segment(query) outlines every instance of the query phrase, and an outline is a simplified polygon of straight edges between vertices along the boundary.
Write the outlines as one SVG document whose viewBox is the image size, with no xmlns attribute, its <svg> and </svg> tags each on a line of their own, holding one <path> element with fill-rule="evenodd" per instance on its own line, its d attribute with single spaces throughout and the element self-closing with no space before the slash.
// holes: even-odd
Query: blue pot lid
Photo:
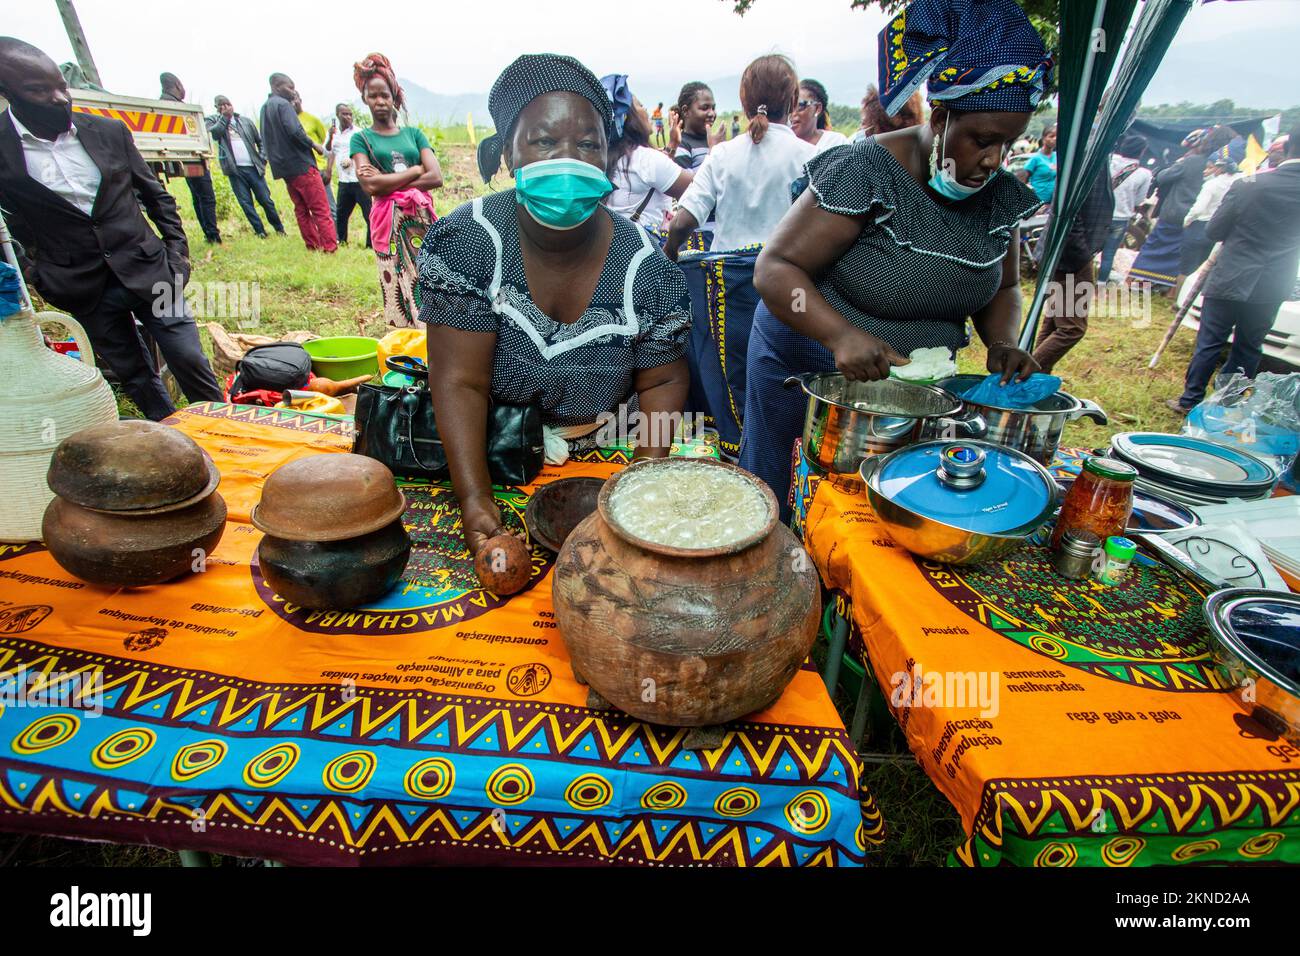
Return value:
<svg viewBox="0 0 1300 956">
<path fill-rule="evenodd" d="M 1014 532 L 1041 521 L 1055 501 L 1055 487 L 1037 464 L 1020 453 L 987 442 L 965 441 L 934 441 L 908 447 L 887 455 L 875 475 L 876 489 L 893 503 L 914 513 L 966 531 L 988 534 Z"/>
</svg>

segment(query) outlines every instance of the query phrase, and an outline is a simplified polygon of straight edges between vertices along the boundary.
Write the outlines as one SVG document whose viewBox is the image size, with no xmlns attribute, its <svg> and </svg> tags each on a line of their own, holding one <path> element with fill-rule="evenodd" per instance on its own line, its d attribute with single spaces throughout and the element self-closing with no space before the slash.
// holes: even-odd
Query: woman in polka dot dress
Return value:
<svg viewBox="0 0 1300 956">
<path fill-rule="evenodd" d="M 497 131 L 479 147 L 479 171 L 488 181 L 504 159 L 517 187 L 480 197 L 441 218 L 429 231 L 420 254 L 421 318 L 427 325 L 431 393 L 469 548 L 476 555 L 484 541 L 505 531 L 492 494 L 485 451 L 488 402 L 537 405 L 547 430 L 547 461 L 559 464 L 567 455 L 567 440 L 592 442 L 602 414 L 625 408 L 649 415 L 682 412 L 690 383 L 685 351 L 692 318 L 685 277 L 638 225 L 596 203 L 613 187 L 605 177 L 613 118 L 607 94 L 593 74 L 574 59 L 547 54 L 522 56 L 499 77 L 488 102 Z M 644 442 L 636 455 L 657 458 L 669 450 Z M 548 178 L 554 181 L 538 193 L 529 187 Z"/>
<path fill-rule="evenodd" d="M 1030 189 L 999 170 L 1007 148 L 1024 133 L 1051 63 L 1035 30 L 1013 0 L 986 0 L 952 9 L 954 0 L 916 0 L 885 29 L 882 40 L 896 55 L 881 58 L 881 100 L 889 114 L 901 109 L 926 78 L 933 108 L 929 123 L 884 134 L 818 155 L 806 164 L 809 185 L 780 223 L 757 261 L 754 282 L 763 300 L 756 311 L 748 349 L 745 412 L 739 463 L 771 485 L 788 519 L 791 448 L 802 429 L 807 401 L 800 391 L 782 387 L 789 376 L 808 371 L 839 372 L 852 380 L 882 380 L 915 349 L 942 346 L 955 351 L 968 343 L 967 317 L 988 348 L 988 368 L 1004 378 L 1027 378 L 1038 366 L 1016 343 L 1021 315 L 1017 223 L 1041 204 Z"/>
</svg>

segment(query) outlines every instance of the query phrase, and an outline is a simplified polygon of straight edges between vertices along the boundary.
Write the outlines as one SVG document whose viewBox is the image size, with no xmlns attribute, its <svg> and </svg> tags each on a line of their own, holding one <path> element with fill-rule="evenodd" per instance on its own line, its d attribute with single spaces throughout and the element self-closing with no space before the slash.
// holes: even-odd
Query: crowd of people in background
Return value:
<svg viewBox="0 0 1300 956">
<path fill-rule="evenodd" d="M 882 379 L 918 348 L 964 348 L 974 331 L 986 345 L 988 369 L 1007 381 L 1054 368 L 1087 332 L 1088 303 L 1048 306 L 1033 353 L 1019 347 L 1022 224 L 1054 218 L 1061 146 L 1054 122 L 1028 136 L 1052 63 L 1036 31 L 1013 0 L 953 8 L 948 0 L 915 0 L 881 38 L 910 54 L 887 62 L 861 102 L 859 127 L 850 137 L 833 128 L 828 90 L 781 55 L 759 56 L 742 71 L 739 115 L 720 116 L 714 91 L 701 80 L 683 84 L 675 104 L 647 109 L 623 73 L 597 78 L 574 59 L 545 55 L 522 57 L 501 75 L 488 102 L 497 131 L 478 145 L 477 163 L 486 182 L 506 168 L 515 184 L 438 219 L 431 193 L 444 185 L 441 164 L 425 132 L 406 117 L 404 93 L 389 59 L 373 52 L 354 64 L 353 81 L 370 123 L 358 123 L 351 104 L 338 102 L 328 124 L 306 110 L 290 76 L 274 72 L 256 123 L 220 94 L 207 121 L 221 169 L 254 235 L 286 232 L 265 176 L 283 181 L 305 247 L 328 255 L 358 233 L 349 221 L 359 208 L 389 326 L 429 328 L 431 361 L 448 379 L 434 390 L 438 409 L 463 414 L 530 389 L 551 425 L 578 440 L 593 417 L 634 391 L 644 408 L 680 409 L 690 308 L 676 261 L 683 250 L 756 253 L 752 285 L 762 297 L 752 317 L 740 461 L 787 500 L 788 447 L 802 420 L 802 399 L 778 386 L 792 373 L 837 370 L 853 379 Z M 191 401 L 220 396 L 182 303 L 172 315 L 152 315 L 143 290 L 162 274 L 189 274 L 188 245 L 172 199 L 112 121 L 71 112 L 67 88 L 52 61 L 33 46 L 0 39 L 0 89 L 12 103 L 0 132 L 27 165 L 0 170 L 0 199 L 29 255 L 30 278 L 44 296 L 78 316 L 145 415 L 163 417 L 172 405 L 145 360 L 131 318 L 147 326 Z M 1183 413 L 1201 399 L 1220 352 L 1235 334 L 1227 367 L 1255 373 L 1262 339 L 1292 285 L 1300 239 L 1300 140 L 1281 137 L 1263 167 L 1277 172 L 1241 182 L 1245 140 L 1223 124 L 1187 136 L 1184 156 L 1162 167 L 1141 135 L 1124 135 L 1072 219 L 1053 281 L 1105 284 L 1139 217 L 1154 214 L 1155 226 L 1126 272 L 1127 280 L 1176 290 L 1222 242 L 1221 262 L 1209 287 L 1186 392 L 1170 406 Z M 484 472 L 474 463 L 452 473 L 474 533 L 494 534 L 499 517 L 483 497 Z M 222 242 L 207 163 L 184 178 L 205 240 Z M 1018 70 L 983 88 L 953 82 L 1008 66 Z M 448 429 L 446 447 L 468 453 L 482 434 Z M 184 101 L 181 79 L 163 73 L 162 97 Z M 154 237 L 129 189 L 137 191 L 162 240 Z M 148 250 L 149 263 L 129 262 L 131 246 Z M 29 173 L 47 187 L 33 203 Z M 471 335 L 494 332 L 495 352 Z"/>
</svg>

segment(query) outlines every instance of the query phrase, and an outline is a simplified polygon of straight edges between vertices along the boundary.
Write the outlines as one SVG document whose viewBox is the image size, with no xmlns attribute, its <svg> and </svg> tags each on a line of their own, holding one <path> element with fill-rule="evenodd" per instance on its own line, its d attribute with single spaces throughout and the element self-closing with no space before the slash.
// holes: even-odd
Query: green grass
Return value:
<svg viewBox="0 0 1300 956">
<path fill-rule="evenodd" d="M 237 206 L 224 175 L 214 170 L 223 245 L 207 246 L 195 222 L 188 190 L 181 181 L 170 183 L 190 237 L 194 281 L 259 283 L 261 316 L 259 327 L 247 330 L 273 336 L 301 328 L 320 334 L 383 334 L 381 300 L 373 255 L 355 244 L 332 255 L 307 252 L 296 230 L 291 205 L 281 182 L 272 180 L 272 193 L 290 235 L 257 240 Z M 1083 420 L 1067 425 L 1064 441 L 1070 445 L 1090 447 L 1106 444 L 1113 432 L 1135 430 L 1177 431 L 1181 423 L 1160 401 L 1179 394 L 1194 336 L 1180 332 L 1155 371 L 1145 368 L 1172 315 L 1165 299 L 1154 299 L 1150 326 L 1136 329 L 1126 317 L 1093 316 L 1088 336 L 1057 366 L 1067 392 L 1096 400 L 1111 416 L 1108 428 Z M 889 831 L 889 842 L 870 857 L 874 865 L 941 865 L 963 836 L 957 814 L 891 734 L 875 746 L 897 759 L 868 764 L 866 782 L 882 809 Z M 175 855 L 157 849 L 0 835 L 0 862 L 29 865 L 135 866 L 175 864 Z M 478 180 L 464 127 L 445 131 L 439 151 L 447 186 L 435 196 L 439 215 L 488 189 Z M 960 356 L 961 371 L 983 371 L 984 348 L 975 344 Z M 351 232 L 354 243 L 365 227 L 354 217 Z M 838 700 L 847 722 L 852 701 Z M 1033 290 L 1025 285 L 1026 308 Z"/>
</svg>

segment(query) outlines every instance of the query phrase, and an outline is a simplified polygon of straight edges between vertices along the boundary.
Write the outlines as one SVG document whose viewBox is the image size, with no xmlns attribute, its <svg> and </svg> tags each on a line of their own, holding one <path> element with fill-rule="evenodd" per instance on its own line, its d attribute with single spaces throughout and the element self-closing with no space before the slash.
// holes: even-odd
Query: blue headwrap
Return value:
<svg viewBox="0 0 1300 956">
<path fill-rule="evenodd" d="M 1053 63 L 1039 35 L 1015 0 L 913 0 L 879 35 L 880 102 L 890 116 L 897 113 L 923 82 L 928 82 L 929 98 L 957 109 L 972 111 L 1032 112 L 1042 97 Z"/>
<path fill-rule="evenodd" d="M 633 105 L 633 97 L 628 86 L 626 74 L 610 74 L 601 78 L 600 82 L 609 97 L 613 113 L 614 121 L 615 138 L 621 139 L 626 118 Z"/>
<path fill-rule="evenodd" d="M 1244 139 L 1238 136 L 1229 143 L 1212 154 L 1208 162 L 1230 173 L 1239 172 L 1239 165 L 1245 159 L 1246 149 L 1246 144 Z"/>
</svg>

